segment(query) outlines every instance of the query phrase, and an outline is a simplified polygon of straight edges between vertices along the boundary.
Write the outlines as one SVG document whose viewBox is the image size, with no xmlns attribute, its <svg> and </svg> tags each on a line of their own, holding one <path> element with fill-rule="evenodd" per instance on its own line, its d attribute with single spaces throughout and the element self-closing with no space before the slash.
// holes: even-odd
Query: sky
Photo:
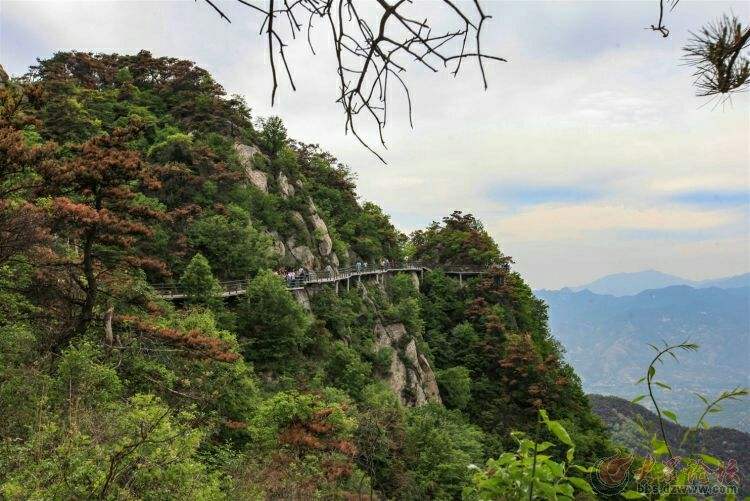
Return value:
<svg viewBox="0 0 750 501">
<path fill-rule="evenodd" d="M 138 1 L 54 2 L 1 0 L 0 5 L 0 63 L 13 75 L 22 75 L 31 64 L 60 50 L 130 53 L 145 49 L 156 55 L 190 59 L 211 72 L 230 94 L 243 95 L 256 116 L 282 116 L 292 138 L 319 144 L 356 172 L 360 197 L 383 206 L 399 229 L 409 232 L 460 209 L 477 216 L 534 289 L 580 285 L 606 274 L 654 269 L 696 280 L 749 272 L 750 268 L 750 101 L 746 93 L 721 107 L 694 96 L 691 69 L 683 64 L 681 50 L 691 31 L 728 11 L 750 19 L 750 2 L 681 2 L 665 19 L 672 33 L 666 39 L 645 28 L 657 20 L 657 1 L 539 2 L 484 1 L 485 10 L 494 17 L 485 24 L 482 48 L 509 61 L 487 65 L 489 88 L 484 91 L 477 68 L 468 64 L 457 79 L 446 72 L 433 74 L 411 64 L 406 73 L 414 104 L 414 129 L 409 127 L 404 98 L 394 94 L 386 134 L 385 166 L 344 131 L 344 119 L 336 100 L 335 68 L 324 26 L 316 27 L 312 39 L 317 55 L 312 55 L 303 37 L 289 47 L 296 92 L 282 79 L 275 106 L 270 103 L 271 83 L 264 38 L 258 36 L 259 17 L 235 2 L 218 2 L 233 21 L 223 22 L 206 3 L 190 1 Z M 415 8 L 439 25 L 449 26 L 450 18 L 437 0 L 416 0 Z"/>
</svg>

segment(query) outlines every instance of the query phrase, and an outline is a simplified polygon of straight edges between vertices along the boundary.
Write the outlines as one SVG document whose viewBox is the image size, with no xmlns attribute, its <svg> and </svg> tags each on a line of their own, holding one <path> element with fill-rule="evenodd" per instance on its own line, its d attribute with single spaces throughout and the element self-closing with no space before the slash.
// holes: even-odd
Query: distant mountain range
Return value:
<svg viewBox="0 0 750 501">
<path fill-rule="evenodd" d="M 664 273 L 654 270 L 648 270 L 632 273 L 618 273 L 605 276 L 587 284 L 569 288 L 574 291 L 588 290 L 597 294 L 608 294 L 616 296 L 634 295 L 646 290 L 655 289 L 678 285 L 685 285 L 697 288 L 717 287 L 722 288 L 733 288 L 750 286 L 750 273 L 743 274 L 729 277 L 699 281 L 695 281 Z"/>
<path fill-rule="evenodd" d="M 665 425 L 665 432 L 676 455 L 686 457 L 695 454 L 709 454 L 724 461 L 737 460 L 742 483 L 740 489 L 740 495 L 750 495 L 750 434 L 736 430 L 720 427 L 714 427 L 696 432 L 690 436 L 683 446 L 679 445 L 687 428 L 667 421 Z M 641 455 L 646 455 L 650 452 L 649 437 L 658 432 L 658 418 L 653 412 L 641 406 L 618 397 L 595 395 L 588 395 L 594 412 L 600 416 L 610 431 L 615 441 L 626 446 L 633 451 Z M 648 434 L 642 432 L 638 422 L 642 423 Z"/>
<path fill-rule="evenodd" d="M 679 363 L 669 358 L 657 368 L 657 379 L 672 385 L 673 391 L 658 390 L 658 395 L 667 408 L 678 412 L 683 423 L 692 424 L 701 411 L 701 403 L 694 393 L 713 395 L 736 386 L 748 386 L 750 373 L 750 287 L 726 288 L 693 288 L 682 284 L 620 297 L 593 293 L 589 290 L 575 291 L 569 289 L 535 292 L 549 307 L 550 327 L 553 335 L 564 345 L 567 358 L 582 378 L 585 391 L 620 396 L 629 399 L 644 392 L 644 388 L 634 386 L 634 382 L 643 376 L 653 354 L 647 343 L 662 344 L 662 340 L 672 343 L 689 340 L 700 345 L 698 352 L 678 353 Z M 750 432 L 750 401 L 726 404 L 724 412 L 711 415 L 711 422 Z M 726 281 L 736 285 L 736 280 Z"/>
</svg>

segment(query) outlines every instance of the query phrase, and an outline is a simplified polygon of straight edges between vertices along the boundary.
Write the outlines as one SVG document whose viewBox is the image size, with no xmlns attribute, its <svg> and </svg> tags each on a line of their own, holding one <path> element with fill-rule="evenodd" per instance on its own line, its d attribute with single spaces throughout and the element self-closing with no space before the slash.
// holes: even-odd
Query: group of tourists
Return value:
<svg viewBox="0 0 750 501">
<path fill-rule="evenodd" d="M 302 267 L 296 270 L 285 268 L 280 268 L 275 272 L 285 280 L 288 286 L 291 287 L 301 282 L 304 282 L 310 278 L 311 274 L 306 268 Z M 388 269 L 396 264 L 388 259 L 382 259 L 379 264 L 379 268 L 364 261 L 357 261 L 355 264 L 355 269 L 357 273 L 365 273 L 369 270 L 378 269 Z"/>
<path fill-rule="evenodd" d="M 357 272 L 367 272 L 369 264 L 367 262 L 357 261 L 355 264 L 355 268 Z M 382 259 L 379 264 L 381 269 L 388 269 L 393 263 L 387 259 Z"/>
<path fill-rule="evenodd" d="M 303 282 L 309 277 L 309 273 L 304 267 L 300 267 L 300 268 L 296 270 L 284 268 L 279 268 L 276 273 L 283 278 L 284 278 L 288 286 L 292 286 L 298 282 Z"/>
</svg>

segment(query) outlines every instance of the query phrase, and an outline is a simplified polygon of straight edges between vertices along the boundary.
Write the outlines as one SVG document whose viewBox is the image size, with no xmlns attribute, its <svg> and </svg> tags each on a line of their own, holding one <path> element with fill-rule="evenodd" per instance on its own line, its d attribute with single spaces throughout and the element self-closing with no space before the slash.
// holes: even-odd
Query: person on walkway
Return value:
<svg viewBox="0 0 750 501">
<path fill-rule="evenodd" d="M 357 261 L 356 264 L 356 271 L 359 273 L 361 271 L 362 267 L 362 263 L 359 261 Z"/>
<path fill-rule="evenodd" d="M 363 264 L 364 271 L 366 272 L 367 270 L 368 263 L 365 261 Z"/>
</svg>

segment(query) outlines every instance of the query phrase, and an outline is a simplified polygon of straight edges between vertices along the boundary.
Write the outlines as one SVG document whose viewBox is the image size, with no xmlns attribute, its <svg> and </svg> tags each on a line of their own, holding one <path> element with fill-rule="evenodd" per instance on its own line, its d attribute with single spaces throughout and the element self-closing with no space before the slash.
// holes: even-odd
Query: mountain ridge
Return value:
<svg viewBox="0 0 750 501">
<path fill-rule="evenodd" d="M 646 290 L 663 288 L 678 285 L 684 285 L 696 288 L 706 288 L 710 287 L 731 288 L 750 286 L 750 272 L 711 279 L 699 280 L 691 280 L 652 269 L 636 272 L 625 272 L 606 275 L 583 285 L 564 287 L 560 289 L 543 289 L 541 290 L 562 291 L 568 289 L 574 291 L 588 290 L 594 293 L 603 295 L 624 296 L 634 295 Z"/>
<path fill-rule="evenodd" d="M 642 376 L 653 353 L 647 344 L 679 343 L 687 340 L 698 344 L 700 348 L 696 353 L 679 354 L 679 363 L 670 362 L 659 367 L 658 372 L 675 390 L 661 395 L 673 408 L 684 409 L 683 414 L 691 419 L 699 412 L 700 402 L 692 392 L 712 395 L 735 386 L 746 386 L 748 377 L 745 360 L 750 346 L 750 287 L 724 289 L 716 287 L 700 288 L 678 285 L 644 291 L 632 296 L 599 295 L 588 290 L 537 291 L 536 295 L 547 303 L 551 332 L 566 349 L 566 358 L 582 378 L 585 390 L 590 393 L 612 394 L 630 399 L 641 390 L 632 384 Z M 727 405 L 727 412 L 715 415 L 716 423 L 747 431 L 750 427 L 750 416 L 746 406 Z"/>
</svg>

